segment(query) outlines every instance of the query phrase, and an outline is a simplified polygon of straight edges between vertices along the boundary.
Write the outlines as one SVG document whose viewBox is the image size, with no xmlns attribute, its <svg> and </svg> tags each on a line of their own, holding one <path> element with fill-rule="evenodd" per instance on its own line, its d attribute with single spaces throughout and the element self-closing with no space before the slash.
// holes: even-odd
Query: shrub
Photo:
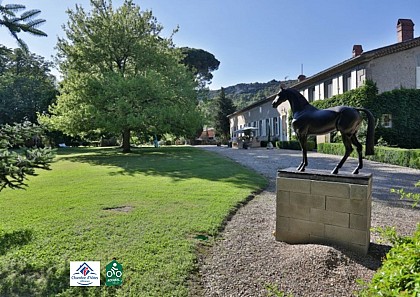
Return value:
<svg viewBox="0 0 420 297">
<path fill-rule="evenodd" d="M 375 154 L 371 159 L 369 156 L 369 159 L 380 162 L 385 163 L 393 164 L 408 167 L 410 164 L 411 152 L 412 150 L 396 148 L 386 147 L 375 147 Z"/>
<path fill-rule="evenodd" d="M 261 147 L 267 147 L 268 143 L 268 141 L 261 141 L 260 143 Z M 276 145 L 273 141 L 269 141 L 273 144 L 273 147 Z"/>
<path fill-rule="evenodd" d="M 286 149 L 297 150 L 301 150 L 301 147 L 299 142 L 297 141 L 291 140 L 293 141 L 277 141 L 276 143 L 276 147 L 279 149 Z M 307 147 L 308 151 L 311 151 L 315 149 L 316 145 L 317 144 L 313 141 L 308 141 L 307 143 Z"/>
<path fill-rule="evenodd" d="M 420 169 L 420 149 L 406 149 L 387 147 L 383 147 L 375 146 L 375 155 L 366 157 L 367 159 L 379 162 Z M 329 154 L 340 155 L 344 155 L 345 151 L 344 145 L 337 143 L 319 143 L 317 147 L 318 152 Z M 351 155 L 353 157 L 357 157 L 357 152 L 354 150 Z"/>
<path fill-rule="evenodd" d="M 394 245 L 388 253 L 382 267 L 376 272 L 371 281 L 360 291 L 358 295 L 362 297 L 379 296 L 420 296 L 420 224 L 418 224 L 417 229 L 413 235 L 414 236 L 400 237 L 396 240 Z"/>
</svg>

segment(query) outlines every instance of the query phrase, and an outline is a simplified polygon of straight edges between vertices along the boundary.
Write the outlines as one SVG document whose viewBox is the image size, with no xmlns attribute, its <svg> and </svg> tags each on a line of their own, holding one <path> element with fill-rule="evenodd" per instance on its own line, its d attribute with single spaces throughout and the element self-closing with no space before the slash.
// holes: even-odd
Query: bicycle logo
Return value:
<svg viewBox="0 0 420 297">
<path fill-rule="evenodd" d="M 106 285 L 109 286 L 122 285 L 122 279 L 123 271 L 121 263 L 120 265 L 115 259 L 109 263 L 106 267 Z"/>
<path fill-rule="evenodd" d="M 110 268 L 112 269 L 106 272 L 107 277 L 114 277 L 112 276 L 120 277 L 122 276 L 122 272 L 118 270 L 115 266 L 117 265 L 117 263 L 113 263 L 113 266 L 115 267 Z"/>
</svg>

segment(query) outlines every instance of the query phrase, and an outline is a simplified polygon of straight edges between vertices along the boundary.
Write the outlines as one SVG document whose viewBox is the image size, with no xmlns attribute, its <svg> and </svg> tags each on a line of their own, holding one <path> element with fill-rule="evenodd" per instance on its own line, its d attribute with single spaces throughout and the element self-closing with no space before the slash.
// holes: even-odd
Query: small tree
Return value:
<svg viewBox="0 0 420 297">
<path fill-rule="evenodd" d="M 226 97 L 225 93 L 224 88 L 221 88 L 219 97 L 216 99 L 215 116 L 215 128 L 217 132 L 221 134 L 223 139 L 226 140 L 229 138 L 230 132 L 230 125 L 229 120 L 227 116 L 235 112 L 235 108 L 231 99 Z"/>
<path fill-rule="evenodd" d="M 5 125 L 0 128 L 0 191 L 7 187 L 14 189 L 19 189 L 26 186 L 25 181 L 27 175 L 36 175 L 35 169 L 49 169 L 54 156 L 53 151 L 47 148 L 32 148 L 30 149 L 23 147 L 28 140 L 39 140 L 43 132 L 40 127 L 29 122 L 24 122 L 23 124 Z M 17 151 L 11 149 L 15 147 L 22 147 L 24 148 Z"/>
</svg>

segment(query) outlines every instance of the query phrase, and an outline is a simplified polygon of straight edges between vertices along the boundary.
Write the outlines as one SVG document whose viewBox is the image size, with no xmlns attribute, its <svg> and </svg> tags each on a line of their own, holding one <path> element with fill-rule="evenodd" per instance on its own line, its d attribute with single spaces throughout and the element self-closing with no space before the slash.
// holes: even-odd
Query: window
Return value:
<svg viewBox="0 0 420 297">
<path fill-rule="evenodd" d="M 385 128 L 392 128 L 392 115 L 390 114 L 383 114 L 381 120 L 381 125 Z"/>
<path fill-rule="evenodd" d="M 279 118 L 275 117 L 273 119 L 274 132 L 274 136 L 280 135 L 279 134 L 279 132 L 278 119 Z"/>
<path fill-rule="evenodd" d="M 333 80 L 329 80 L 324 82 L 324 99 L 332 97 L 333 86 L 332 81 Z"/>
<path fill-rule="evenodd" d="M 362 86 L 364 84 L 365 80 L 365 70 L 363 69 L 359 69 L 357 72 L 357 76 L 358 78 L 357 83 L 357 87 Z"/>
<path fill-rule="evenodd" d="M 258 130 L 258 134 L 259 136 L 263 136 L 263 126 L 262 128 L 263 124 L 263 121 L 261 120 L 259 120 Z"/>
<path fill-rule="evenodd" d="M 343 76 L 343 92 L 345 92 L 351 90 L 351 73 L 349 72 L 350 73 L 345 73 Z"/>
<path fill-rule="evenodd" d="M 266 134 L 264 135 L 269 136 L 269 135 L 271 136 L 270 121 L 270 119 L 266 119 Z"/>
<path fill-rule="evenodd" d="M 308 91 L 308 100 L 309 102 L 313 102 L 315 99 L 315 87 L 313 86 L 309 88 Z"/>
<path fill-rule="evenodd" d="M 417 64 L 416 71 L 416 89 L 420 89 L 420 54 L 416 55 L 416 60 Z"/>
<path fill-rule="evenodd" d="M 419 66 L 417 67 L 416 68 L 416 89 L 420 89 L 420 66 Z"/>
</svg>

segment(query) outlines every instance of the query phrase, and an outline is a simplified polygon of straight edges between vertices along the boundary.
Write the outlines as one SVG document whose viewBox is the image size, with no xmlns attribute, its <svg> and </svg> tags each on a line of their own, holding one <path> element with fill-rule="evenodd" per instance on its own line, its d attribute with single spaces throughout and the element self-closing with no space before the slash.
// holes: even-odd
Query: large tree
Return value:
<svg viewBox="0 0 420 297">
<path fill-rule="evenodd" d="M 37 113 L 43 113 L 48 111 L 48 107 L 56 97 L 57 93 L 54 76 L 50 74 L 51 63 L 47 61 L 42 57 L 23 51 L 19 48 L 12 51 L 4 48 L 2 55 L 0 52 L 0 124 L 28 121 L 32 122 L 36 122 L 37 118 Z"/>
<path fill-rule="evenodd" d="M 216 99 L 215 106 L 215 128 L 218 134 L 219 133 L 226 141 L 229 137 L 230 133 L 230 125 L 229 120 L 227 116 L 235 112 L 235 107 L 232 101 L 229 97 L 226 97 L 225 93 L 224 88 L 221 88 L 219 97 Z"/>
<path fill-rule="evenodd" d="M 218 69 L 219 65 L 220 65 L 220 61 L 216 59 L 214 55 L 204 50 L 186 47 L 182 47 L 181 50 L 184 55 L 184 57 L 182 61 L 196 76 L 201 85 L 204 86 L 210 83 L 213 77 L 212 72 Z"/>
<path fill-rule="evenodd" d="M 169 133 L 181 136 L 194 133 L 200 123 L 197 109 L 196 90 L 196 83 L 192 73 L 181 62 L 182 55 L 179 49 L 175 48 L 170 38 L 164 38 L 160 36 L 162 28 L 150 11 L 143 11 L 130 0 L 125 0 L 121 7 L 114 9 L 111 1 L 99 0 L 91 0 L 91 11 L 87 12 L 80 6 L 68 11 L 69 20 L 65 28 L 67 39 L 59 39 L 58 44 L 60 67 L 64 77 L 59 99 L 50 109 L 52 116 L 41 120 L 70 135 L 87 133 L 95 129 L 122 134 L 124 152 L 130 152 L 130 132 L 135 131 L 147 131 L 158 134 Z"/>
</svg>

